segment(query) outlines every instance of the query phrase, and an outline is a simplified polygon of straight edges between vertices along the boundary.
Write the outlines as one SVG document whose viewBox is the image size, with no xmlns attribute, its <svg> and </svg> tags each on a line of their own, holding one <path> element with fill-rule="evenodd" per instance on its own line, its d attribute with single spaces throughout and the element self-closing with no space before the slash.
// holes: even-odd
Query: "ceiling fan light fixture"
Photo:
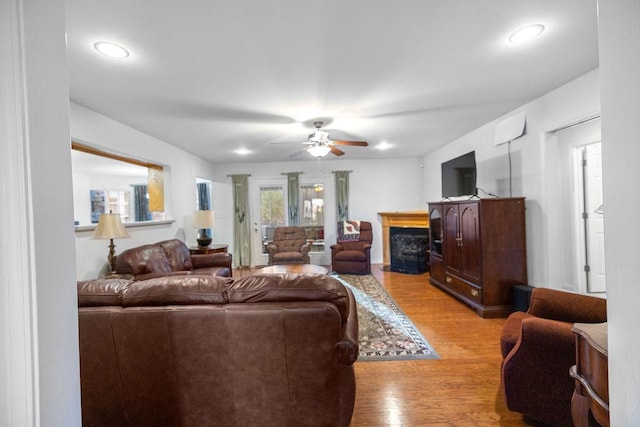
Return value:
<svg viewBox="0 0 640 427">
<path fill-rule="evenodd" d="M 317 158 L 326 156 L 331 150 L 331 148 L 327 145 L 315 145 L 308 147 L 306 150 L 310 155 Z"/>
<path fill-rule="evenodd" d="M 540 24 L 533 24 L 518 29 L 511 34 L 508 39 L 510 43 L 515 44 L 523 43 L 531 40 L 539 36 L 543 33 L 545 29 L 544 25 Z"/>
</svg>

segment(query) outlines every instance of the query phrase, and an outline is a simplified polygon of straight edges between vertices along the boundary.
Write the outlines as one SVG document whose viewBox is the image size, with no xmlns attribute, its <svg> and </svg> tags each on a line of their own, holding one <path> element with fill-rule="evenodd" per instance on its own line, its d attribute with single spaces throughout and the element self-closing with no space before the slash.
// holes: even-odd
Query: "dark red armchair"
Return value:
<svg viewBox="0 0 640 427">
<path fill-rule="evenodd" d="M 571 330 L 574 323 L 599 323 L 607 321 L 606 299 L 543 288 L 533 288 L 530 306 L 527 312 L 514 312 L 506 319 L 501 336 L 501 350 L 503 358 L 501 373 L 503 392 L 508 409 L 553 426 L 573 426 L 571 414 L 571 399 L 576 384 L 569 374 L 570 367 L 576 363 L 575 337 Z"/>
<path fill-rule="evenodd" d="M 332 262 L 332 270 L 337 273 L 352 274 L 357 274 L 362 275 L 371 273 L 370 251 L 372 246 L 373 233 L 371 223 L 366 221 L 361 221 L 359 224 L 359 233 L 356 239 L 347 239 L 347 236 L 342 235 L 338 229 L 338 234 L 337 243 L 331 246 Z M 342 226 L 339 222 L 338 227 Z"/>
</svg>

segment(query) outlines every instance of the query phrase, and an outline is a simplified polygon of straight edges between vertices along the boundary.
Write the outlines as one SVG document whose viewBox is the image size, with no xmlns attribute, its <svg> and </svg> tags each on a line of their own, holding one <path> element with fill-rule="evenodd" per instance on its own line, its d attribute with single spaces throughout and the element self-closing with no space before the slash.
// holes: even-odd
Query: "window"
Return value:
<svg viewBox="0 0 640 427">
<path fill-rule="evenodd" d="M 97 224 L 100 214 L 110 212 L 120 214 L 122 221 L 127 223 L 155 220 L 164 220 L 164 187 L 163 166 L 104 152 L 76 142 L 72 142 L 72 158 L 75 225 L 80 226 Z"/>
</svg>

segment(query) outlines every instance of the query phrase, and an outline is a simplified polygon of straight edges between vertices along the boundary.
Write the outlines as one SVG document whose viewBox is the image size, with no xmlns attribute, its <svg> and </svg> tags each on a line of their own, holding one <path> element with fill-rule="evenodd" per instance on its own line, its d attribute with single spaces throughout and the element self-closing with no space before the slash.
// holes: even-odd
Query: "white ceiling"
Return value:
<svg viewBox="0 0 640 427">
<path fill-rule="evenodd" d="M 598 67 L 596 0 L 322 0 L 189 0 L 182 2 L 163 0 L 67 0 L 67 29 L 71 100 L 162 140 L 214 162 L 282 161 L 301 148 L 316 119 L 324 119 L 332 139 L 360 139 L 369 141 L 370 147 L 343 147 L 348 159 L 420 156 L 533 99 L 593 69 Z M 505 39 L 515 29 L 534 22 L 546 25 L 545 34 L 526 45 L 509 45 Z M 116 41 L 131 51 L 129 59 L 109 59 L 93 50 L 93 43 L 102 40 Z M 394 146 L 385 151 L 374 148 L 383 141 Z M 243 156 L 232 152 L 241 147 L 253 153 Z"/>
</svg>

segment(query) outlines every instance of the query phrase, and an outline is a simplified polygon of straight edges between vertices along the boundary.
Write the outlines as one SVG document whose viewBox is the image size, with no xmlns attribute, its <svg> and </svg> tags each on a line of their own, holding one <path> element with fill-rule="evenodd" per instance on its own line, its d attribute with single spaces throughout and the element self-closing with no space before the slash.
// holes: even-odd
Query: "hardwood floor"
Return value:
<svg viewBox="0 0 640 427">
<path fill-rule="evenodd" d="M 500 386 L 500 362 L 499 338 L 504 319 L 483 319 L 467 306 L 428 283 L 428 274 L 412 275 L 381 271 L 380 265 L 374 265 L 371 272 L 387 290 L 414 323 L 440 356 L 440 360 L 395 361 L 385 362 L 356 362 L 355 368 L 357 385 L 356 401 L 351 426 L 530 426 L 535 425 L 525 421 L 521 414 L 508 411 L 504 403 Z M 252 273 L 252 268 L 233 271 L 236 278 Z"/>
</svg>

